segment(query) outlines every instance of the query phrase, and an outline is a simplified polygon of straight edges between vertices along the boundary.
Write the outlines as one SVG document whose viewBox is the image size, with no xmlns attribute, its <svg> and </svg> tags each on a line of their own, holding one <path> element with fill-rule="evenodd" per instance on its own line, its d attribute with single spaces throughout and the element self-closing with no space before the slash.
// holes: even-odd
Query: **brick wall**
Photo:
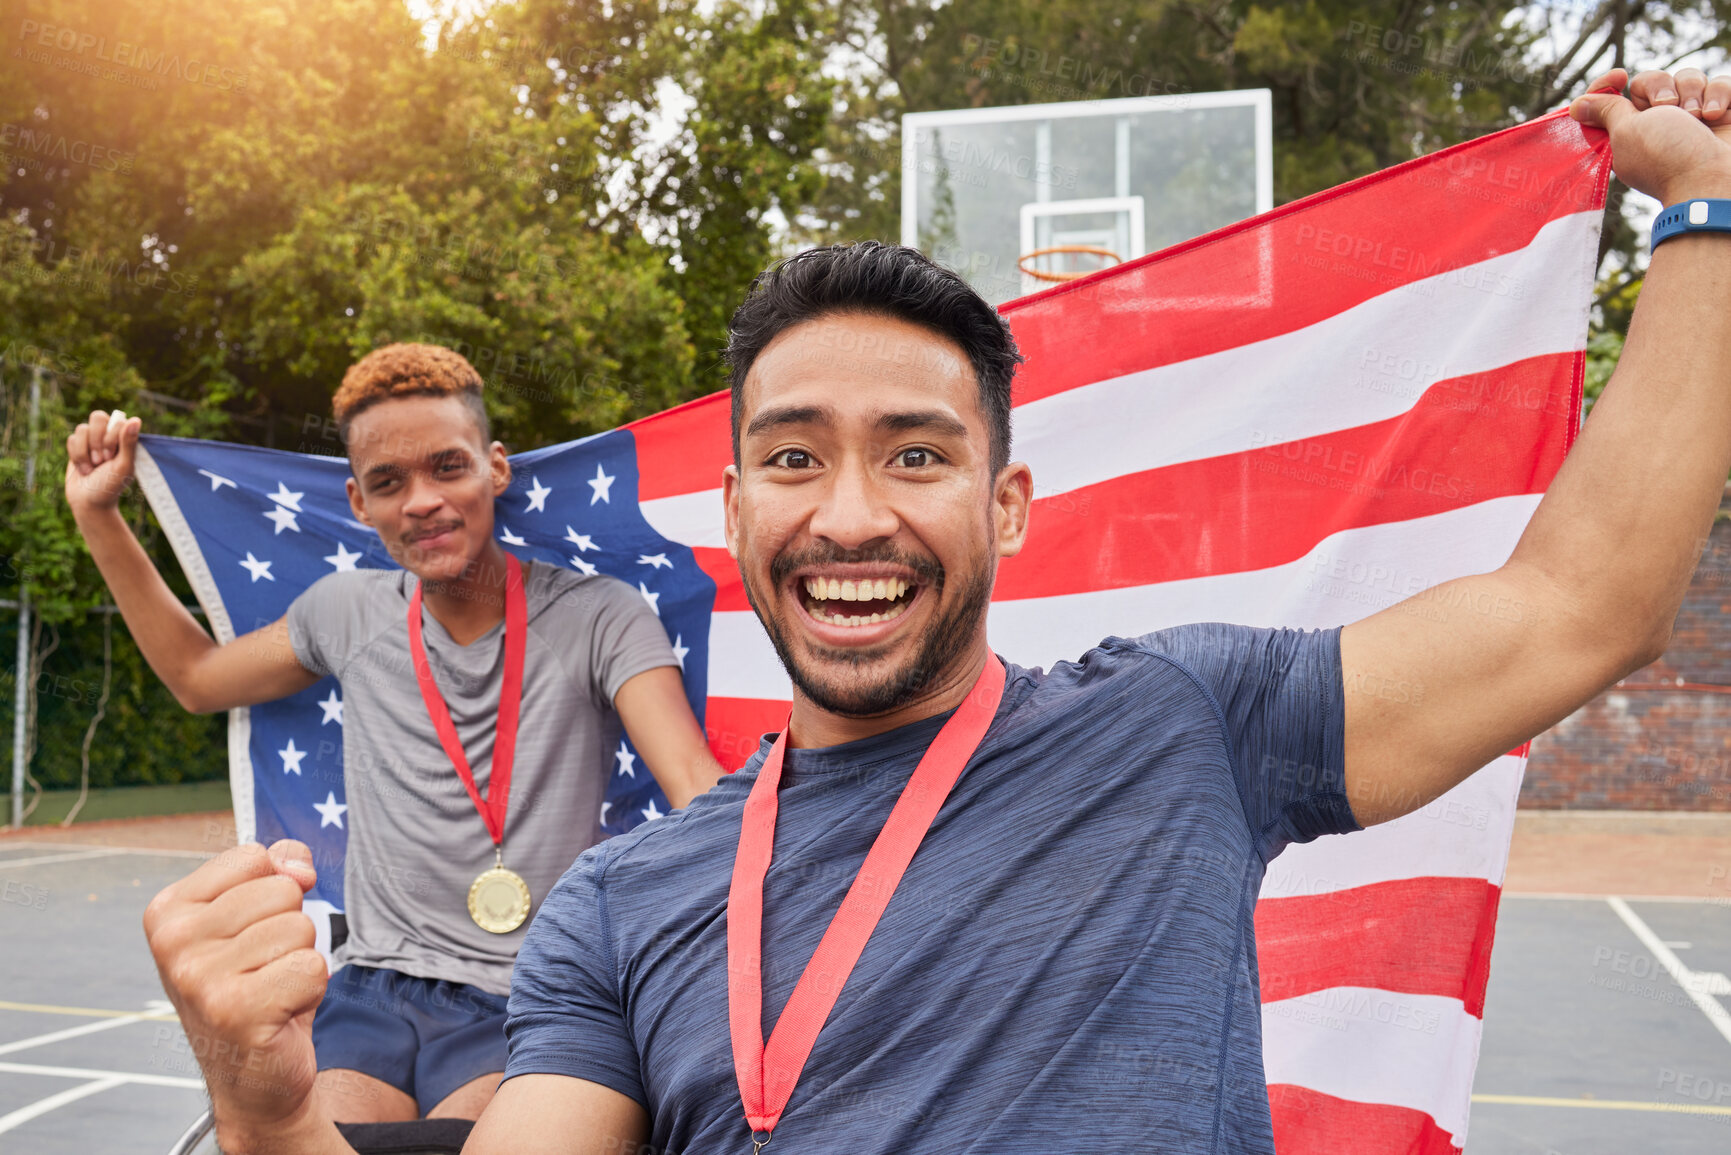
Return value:
<svg viewBox="0 0 1731 1155">
<path fill-rule="evenodd" d="M 1731 520 L 1723 516 L 1715 525 L 1676 621 L 1671 643 L 1661 660 L 1628 677 L 1534 741 L 1519 804 L 1523 808 L 1731 811 Z M 1721 511 L 1731 512 L 1730 486 Z"/>
</svg>

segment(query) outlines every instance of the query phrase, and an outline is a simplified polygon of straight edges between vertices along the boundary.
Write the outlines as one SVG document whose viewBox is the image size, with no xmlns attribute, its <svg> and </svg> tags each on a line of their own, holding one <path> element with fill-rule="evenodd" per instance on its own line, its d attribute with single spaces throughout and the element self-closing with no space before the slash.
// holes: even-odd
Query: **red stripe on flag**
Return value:
<svg viewBox="0 0 1731 1155">
<path fill-rule="evenodd" d="M 1522 248 L 1552 219 L 1602 207 L 1609 168 L 1605 134 L 1596 132 L 1583 149 L 1583 129 L 1563 113 L 1458 145 L 1319 193 L 1155 254 L 1002 306 L 1030 370 L 1017 376 L 1014 395 L 1018 404 L 1102 380 L 1210 354 L 1304 328 L 1392 289 Z"/>
<path fill-rule="evenodd" d="M 717 592 L 712 612 L 749 611 L 751 607 L 746 597 L 742 580 L 735 562 L 725 549 L 709 547 L 691 547 L 696 563 L 715 583 Z"/>
<path fill-rule="evenodd" d="M 723 768 L 730 773 L 740 768 L 759 748 L 761 735 L 779 732 L 788 719 L 790 703 L 782 701 L 711 696 L 707 699 L 704 726 L 710 746 Z"/>
<path fill-rule="evenodd" d="M 1532 358 L 1486 373 L 1440 382 L 1428 389 L 1413 409 L 1397 418 L 1309 438 L 1132 474 L 1034 501 L 1025 550 L 1000 568 L 993 600 L 1043 597 L 1268 568 L 1298 559 L 1333 532 L 1433 515 L 1501 496 L 1542 492 L 1561 464 L 1569 441 L 1567 424 L 1555 416 L 1574 403 L 1574 383 L 1583 355 L 1571 353 Z M 1427 586 L 1436 583 L 1421 575 L 1408 575 Z M 1404 597 L 1419 590 L 1402 588 L 1391 591 Z"/>
<path fill-rule="evenodd" d="M 1432 995 L 1461 999 L 1468 1013 L 1481 1018 L 1500 888 L 1482 878 L 1422 877 L 1367 885 L 1313 895 L 1261 900 L 1254 911 L 1262 999 L 1266 1004 L 1336 987 L 1375 988 L 1403 994 Z"/>
<path fill-rule="evenodd" d="M 1292 1084 L 1270 1084 L 1268 1090 L 1277 1155 L 1341 1155 L 1352 1152 L 1375 1152 L 1379 1155 L 1461 1155 L 1451 1136 L 1422 1111 L 1398 1106 L 1350 1101 Z"/>
<path fill-rule="evenodd" d="M 732 463 L 730 394 L 723 392 L 709 395 L 673 409 L 638 420 L 624 427 L 632 432 L 637 442 L 640 502 L 722 487 L 723 468 Z"/>
</svg>

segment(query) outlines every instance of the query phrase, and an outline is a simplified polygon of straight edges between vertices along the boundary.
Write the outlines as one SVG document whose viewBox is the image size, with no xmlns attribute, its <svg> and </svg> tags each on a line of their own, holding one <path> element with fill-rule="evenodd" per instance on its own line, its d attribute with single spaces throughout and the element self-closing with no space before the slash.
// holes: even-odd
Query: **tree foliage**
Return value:
<svg viewBox="0 0 1731 1155">
<path fill-rule="evenodd" d="M 810 158 L 826 127 L 833 82 L 821 74 L 829 13 L 820 5 L 567 0 L 520 0 L 466 24 L 421 28 L 399 0 L 115 0 L 25 0 L 8 6 L 6 65 L 0 72 L 0 364 L 6 415 L 0 482 L 0 548 L 10 592 L 27 578 L 38 615 L 37 773 L 52 786 L 76 780 L 79 733 L 95 699 L 51 687 L 99 684 L 100 622 L 88 613 L 108 598 L 60 500 L 64 437 L 85 412 L 117 406 L 146 414 L 150 430 L 340 454 L 324 420 L 344 369 L 373 346 L 399 339 L 457 347 L 482 370 L 497 433 L 514 451 L 599 431 L 712 390 L 728 309 L 775 250 L 774 226 L 809 202 L 822 179 Z M 213 722 L 180 714 L 121 636 L 116 649 L 117 698 L 103 727 L 119 762 L 97 757 L 96 780 L 156 781 L 221 772 Z M 191 599 L 136 496 L 126 506 L 164 572 Z M 32 439 L 25 401 L 33 375 L 43 388 L 43 415 Z M 23 484 L 29 445 L 38 457 L 35 486 Z"/>
</svg>

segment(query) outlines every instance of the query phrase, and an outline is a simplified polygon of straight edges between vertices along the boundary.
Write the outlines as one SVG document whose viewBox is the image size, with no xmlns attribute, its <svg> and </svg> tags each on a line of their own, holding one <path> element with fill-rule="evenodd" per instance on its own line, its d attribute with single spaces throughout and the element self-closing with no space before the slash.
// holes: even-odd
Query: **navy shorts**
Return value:
<svg viewBox="0 0 1731 1155">
<path fill-rule="evenodd" d="M 508 999 L 465 984 L 407 976 L 393 970 L 350 965 L 339 968 L 331 977 L 311 1027 L 318 1069 L 352 1069 L 384 1081 L 414 1098 L 422 1116 L 457 1089 L 473 1079 L 505 1069 L 507 1052 L 504 1028 Z"/>
</svg>

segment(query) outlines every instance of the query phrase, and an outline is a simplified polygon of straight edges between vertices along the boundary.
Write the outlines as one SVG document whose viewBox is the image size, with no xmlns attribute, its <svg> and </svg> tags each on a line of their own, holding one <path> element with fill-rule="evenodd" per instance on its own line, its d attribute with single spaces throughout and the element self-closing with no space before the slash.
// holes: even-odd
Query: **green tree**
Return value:
<svg viewBox="0 0 1731 1155">
<path fill-rule="evenodd" d="M 481 369 L 499 437 L 518 450 L 599 431 L 709 391 L 729 309 L 773 252 L 776 223 L 799 212 L 822 180 L 809 158 L 824 129 L 832 82 L 822 76 L 823 6 L 521 0 L 465 24 L 422 29 L 399 0 L 122 0 L 97 7 L 74 0 L 22 0 L 9 8 L 6 68 L 0 70 L 0 370 L 7 419 L 0 475 L 0 564 L 12 589 L 27 577 L 39 613 L 32 643 L 43 686 L 99 685 L 102 587 L 60 500 L 64 436 L 93 407 L 145 412 L 151 430 L 341 453 L 323 420 L 342 371 L 367 350 L 396 339 L 454 346 Z M 151 781 L 221 772 L 220 722 L 181 714 L 119 636 L 105 737 L 127 736 L 91 768 L 97 781 Z M 93 700 L 41 690 L 36 765 L 49 784 L 68 784 Z M 29 382 L 39 370 L 44 390 L 35 487 L 23 485 Z M 161 568 L 177 583 L 180 572 L 135 495 L 126 506 Z M 660 123 L 648 113 L 665 104 L 677 115 Z"/>
</svg>

